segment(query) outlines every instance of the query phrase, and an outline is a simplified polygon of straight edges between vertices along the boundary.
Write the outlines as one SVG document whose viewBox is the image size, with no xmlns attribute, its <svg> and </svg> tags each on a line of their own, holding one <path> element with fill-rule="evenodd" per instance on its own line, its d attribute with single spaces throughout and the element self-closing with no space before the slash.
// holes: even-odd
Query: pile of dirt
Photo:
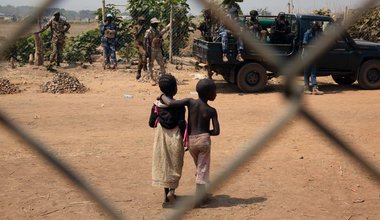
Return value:
<svg viewBox="0 0 380 220">
<path fill-rule="evenodd" d="M 66 73 L 55 73 L 55 74 L 52 80 L 47 82 L 40 86 L 43 93 L 83 93 L 87 91 L 87 89 L 82 83 L 81 84 L 77 78 Z"/>
<path fill-rule="evenodd" d="M 4 78 L 0 78 L 0 94 L 12 94 L 19 93 L 20 91 L 20 89 L 15 85 L 11 83 L 10 82 L 9 80 Z"/>
</svg>

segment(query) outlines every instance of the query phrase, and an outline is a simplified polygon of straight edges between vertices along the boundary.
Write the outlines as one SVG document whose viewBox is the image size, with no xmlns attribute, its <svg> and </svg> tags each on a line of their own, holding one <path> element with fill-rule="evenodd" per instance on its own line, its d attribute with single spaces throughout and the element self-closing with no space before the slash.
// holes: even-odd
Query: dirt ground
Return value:
<svg viewBox="0 0 380 220">
<path fill-rule="evenodd" d="M 162 219 L 171 210 L 161 208 L 162 198 L 162 189 L 151 186 L 151 159 L 154 130 L 148 127 L 148 118 L 152 103 L 160 93 L 158 88 L 145 83 L 136 82 L 134 78 L 135 70 L 129 70 L 121 66 L 115 71 L 103 71 L 98 63 L 85 69 L 79 67 L 65 66 L 59 69 L 74 75 L 91 90 L 83 94 L 48 94 L 39 92 L 39 85 L 52 79 L 52 74 L 41 68 L 28 66 L 11 69 L 3 62 L 0 68 L 0 77 L 6 77 L 23 90 L 20 94 L 0 95 L 0 109 L 39 140 L 45 143 L 53 153 L 66 161 L 104 194 L 107 199 L 120 210 L 123 215 L 131 219 Z M 380 219 L 380 188 L 374 177 L 361 169 L 355 161 L 345 155 L 301 117 L 295 117 L 280 135 L 276 136 L 264 149 L 214 193 L 206 208 L 195 209 L 187 213 L 186 219 Z M 107 215 L 89 198 L 19 139 L 12 135 L 0 125 L 0 219 L 108 219 Z M 285 104 L 280 85 L 274 80 L 263 93 L 242 94 L 236 87 L 225 83 L 219 75 L 216 79 L 218 91 L 217 99 L 210 104 L 218 110 L 221 127 L 221 135 L 212 138 L 212 177 L 234 158 L 249 140 L 260 135 L 262 131 L 283 109 Z M 305 96 L 304 104 L 356 148 L 364 157 L 380 166 L 380 90 L 371 91 L 361 90 L 357 84 L 350 86 L 338 86 L 328 77 L 319 78 L 321 90 L 327 93 L 322 96 Z M 195 86 L 197 81 L 191 74 L 207 74 L 189 67 L 179 71 L 170 65 L 169 69 L 181 82 L 177 98 L 195 97 Z M 180 197 L 190 196 L 195 189 L 194 166 L 190 156 L 186 153 L 183 174 L 177 193 Z M 132 99 L 123 98 L 125 94 L 133 95 Z"/>
</svg>

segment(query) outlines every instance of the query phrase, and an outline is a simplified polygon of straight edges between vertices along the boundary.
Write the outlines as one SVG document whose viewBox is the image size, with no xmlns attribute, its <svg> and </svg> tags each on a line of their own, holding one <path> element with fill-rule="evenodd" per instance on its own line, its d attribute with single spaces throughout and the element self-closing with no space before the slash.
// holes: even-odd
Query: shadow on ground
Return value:
<svg viewBox="0 0 380 220">
<path fill-rule="evenodd" d="M 209 198 L 206 204 L 202 205 L 201 208 L 213 208 L 226 207 L 230 207 L 244 205 L 248 205 L 265 202 L 268 198 L 260 197 L 253 197 L 245 199 L 246 198 L 239 198 L 231 197 L 228 195 L 216 195 Z"/>
<path fill-rule="evenodd" d="M 229 94 L 248 95 L 252 95 L 275 93 L 280 93 L 284 92 L 284 85 L 280 84 L 274 84 L 270 82 L 264 89 L 264 90 L 259 92 L 253 93 L 245 93 L 240 90 L 237 86 L 238 85 L 227 83 L 226 81 L 220 80 L 214 80 L 215 83 L 217 87 L 217 92 L 223 94 Z M 320 82 L 322 83 L 318 83 L 319 89 L 322 91 L 326 94 L 337 94 L 342 93 L 348 91 L 356 91 L 361 89 L 358 84 L 348 85 L 340 85 L 332 83 L 326 83 Z"/>
<path fill-rule="evenodd" d="M 208 198 L 205 203 L 204 203 L 198 208 L 210 208 L 229 207 L 245 205 L 249 205 L 266 202 L 267 198 L 263 197 L 253 197 L 245 199 L 241 198 L 230 197 L 229 195 L 215 195 Z M 178 205 L 181 201 L 190 199 L 194 196 L 188 195 L 177 195 L 177 200 L 176 205 Z M 170 208 L 174 208 L 177 206 L 174 206 Z"/>
</svg>

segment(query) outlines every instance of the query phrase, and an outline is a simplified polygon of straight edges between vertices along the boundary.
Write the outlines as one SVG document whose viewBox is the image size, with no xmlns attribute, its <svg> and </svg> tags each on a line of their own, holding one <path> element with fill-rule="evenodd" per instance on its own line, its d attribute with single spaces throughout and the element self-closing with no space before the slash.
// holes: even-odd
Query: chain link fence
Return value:
<svg viewBox="0 0 380 220">
<path fill-rule="evenodd" d="M 251 140 L 243 149 L 235 159 L 229 162 L 225 169 L 218 173 L 208 186 L 206 192 L 201 193 L 187 199 L 182 200 L 176 209 L 166 219 L 179 219 L 183 217 L 185 213 L 193 208 L 194 204 L 202 200 L 207 194 L 215 189 L 230 177 L 240 166 L 249 161 L 261 150 L 265 147 L 267 143 L 282 131 L 286 126 L 288 122 L 298 115 L 302 116 L 306 120 L 334 143 L 337 148 L 353 159 L 380 183 L 380 172 L 377 166 L 368 161 L 355 150 L 355 146 L 353 146 L 331 129 L 329 125 L 315 116 L 312 112 L 303 105 L 302 91 L 295 81 L 296 75 L 326 51 L 341 35 L 346 30 L 353 24 L 354 19 L 361 15 L 369 8 L 379 1 L 375 0 L 366 0 L 356 12 L 355 16 L 348 17 L 343 25 L 336 24 L 333 28 L 328 29 L 325 35 L 318 40 L 318 47 L 314 50 L 309 50 L 301 61 L 298 55 L 287 61 L 269 56 L 272 52 L 270 48 L 264 46 L 256 40 L 251 38 L 249 33 L 245 30 L 241 30 L 239 25 L 228 19 L 225 11 L 219 7 L 219 5 L 211 1 L 203 0 L 198 1 L 205 8 L 210 8 L 215 19 L 219 22 L 223 22 L 234 34 L 238 34 L 242 39 L 248 49 L 254 50 L 261 54 L 262 57 L 271 61 L 271 64 L 277 66 L 280 70 L 281 75 L 286 77 L 284 97 L 287 101 L 287 104 L 283 111 L 256 137 Z M 91 197 L 95 201 L 114 219 L 122 219 L 126 217 L 120 215 L 118 209 L 105 200 L 99 190 L 95 189 L 76 171 L 70 168 L 71 166 L 60 158 L 50 153 L 44 144 L 35 140 L 18 125 L 13 122 L 9 117 L 0 111 L 0 123 L 24 141 L 39 154 L 43 156 L 52 165 Z M 177 23 L 184 16 L 183 12 L 189 9 L 184 4 L 180 7 L 174 5 L 170 7 L 166 7 L 167 11 L 160 12 L 162 17 L 159 17 L 164 21 L 166 19 L 173 20 L 173 24 L 178 24 L 172 26 L 172 37 L 168 36 L 169 40 L 172 44 L 164 46 L 171 49 L 168 56 L 174 60 L 181 60 L 176 57 L 182 57 L 191 53 L 185 49 L 188 47 L 188 32 L 190 25 L 186 24 L 182 26 Z M 0 55 L 3 55 L 6 50 L 16 42 L 18 36 L 22 36 L 43 12 L 47 8 L 53 3 L 58 1 L 46 0 L 40 6 L 31 16 L 31 19 L 25 20 L 6 42 L 0 46 Z M 152 13 L 146 16 L 153 17 Z"/>
</svg>

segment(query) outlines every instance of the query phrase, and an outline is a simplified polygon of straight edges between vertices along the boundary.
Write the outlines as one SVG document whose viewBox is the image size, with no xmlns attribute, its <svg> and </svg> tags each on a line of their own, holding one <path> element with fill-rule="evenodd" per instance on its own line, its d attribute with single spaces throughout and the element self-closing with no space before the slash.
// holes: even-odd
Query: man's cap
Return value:
<svg viewBox="0 0 380 220">
<path fill-rule="evenodd" d="M 113 18 L 113 15 L 112 14 L 108 14 L 107 13 L 106 18 Z"/>
<path fill-rule="evenodd" d="M 59 11 L 56 11 L 52 14 L 55 15 L 53 16 L 60 15 L 60 12 Z"/>
<path fill-rule="evenodd" d="M 250 16 L 258 16 L 258 11 L 256 10 L 251 10 L 250 12 Z"/>
<path fill-rule="evenodd" d="M 146 20 L 144 16 L 139 16 L 138 19 L 138 21 L 142 21 Z"/>
<path fill-rule="evenodd" d="M 159 21 L 158 19 L 154 17 L 154 19 L 153 17 L 150 21 L 151 24 L 157 23 L 160 23 L 160 19 Z"/>
<path fill-rule="evenodd" d="M 280 12 L 278 15 L 278 17 L 281 17 L 285 18 L 285 13 L 284 12 Z"/>
</svg>

